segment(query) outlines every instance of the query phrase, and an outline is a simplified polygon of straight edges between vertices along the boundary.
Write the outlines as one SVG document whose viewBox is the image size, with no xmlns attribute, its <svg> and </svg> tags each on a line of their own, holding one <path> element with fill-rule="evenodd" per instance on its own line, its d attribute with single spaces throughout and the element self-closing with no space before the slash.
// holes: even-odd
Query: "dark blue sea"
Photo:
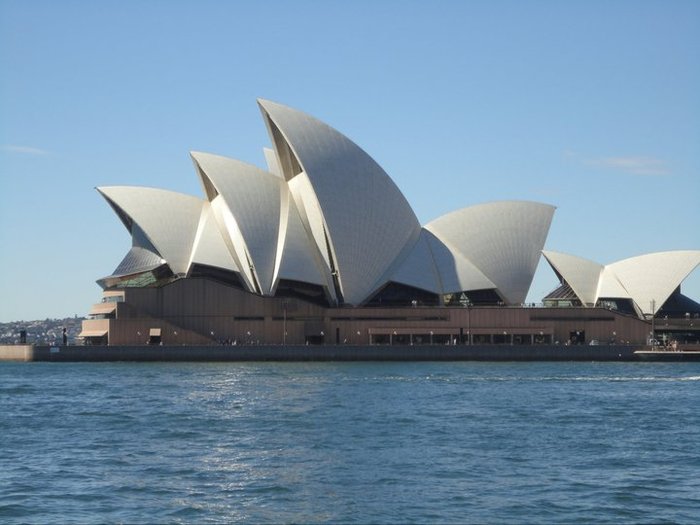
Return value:
<svg viewBox="0 0 700 525">
<path fill-rule="evenodd" d="M 700 523 L 700 364 L 618 363 L 463 363 L 208 363 L 108 363 L 102 364 L 0 363 L 0 523 L 613 523 Z"/>
</svg>

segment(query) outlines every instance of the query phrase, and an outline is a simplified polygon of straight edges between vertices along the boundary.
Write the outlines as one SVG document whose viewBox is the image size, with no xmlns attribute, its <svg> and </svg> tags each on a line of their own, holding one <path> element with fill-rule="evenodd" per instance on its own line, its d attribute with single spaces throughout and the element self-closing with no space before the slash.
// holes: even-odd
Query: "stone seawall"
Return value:
<svg viewBox="0 0 700 525">
<path fill-rule="evenodd" d="M 0 361 L 34 361 L 34 345 L 0 345 Z"/>
<path fill-rule="evenodd" d="M 564 346 L 560 345 L 481 345 L 463 346 L 421 345 L 405 346 L 371 345 L 330 345 L 308 346 L 304 345 L 202 346 L 69 346 L 56 347 L 25 345 L 21 346 L 1 345 L 0 350 L 0 361 L 45 361 L 58 362 L 101 361 L 637 361 L 634 351 L 644 349 L 639 345 Z"/>
</svg>

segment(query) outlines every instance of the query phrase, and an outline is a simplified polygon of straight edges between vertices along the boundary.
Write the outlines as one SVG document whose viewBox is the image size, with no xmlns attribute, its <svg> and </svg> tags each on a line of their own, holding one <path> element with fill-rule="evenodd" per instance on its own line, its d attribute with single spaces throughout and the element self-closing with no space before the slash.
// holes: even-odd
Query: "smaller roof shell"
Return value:
<svg viewBox="0 0 700 525">
<path fill-rule="evenodd" d="M 243 239 L 243 247 L 234 242 L 235 251 L 243 250 L 244 253 L 234 253 L 239 266 L 249 270 L 256 281 L 261 293 L 265 295 L 271 295 L 276 279 L 276 265 L 279 236 L 286 234 L 286 216 L 282 225 L 280 212 L 282 179 L 257 167 L 231 158 L 200 152 L 190 152 L 209 198 L 213 202 L 219 195 L 227 205 L 228 213 L 235 220 L 219 225 L 221 230 L 226 231 L 230 237 L 240 233 Z M 229 231 L 233 226 L 238 232 Z"/>
<path fill-rule="evenodd" d="M 137 224 L 161 257 L 165 260 L 175 275 L 186 275 L 189 267 L 191 252 L 198 227 L 203 203 L 202 199 L 176 192 L 153 188 L 129 186 L 104 186 L 96 188 L 115 210 L 131 233 L 133 223 Z"/>
<path fill-rule="evenodd" d="M 425 228 L 431 232 L 451 250 L 467 259 L 482 272 L 485 277 L 495 284 L 498 292 L 507 303 L 514 304 L 524 303 L 535 272 L 547 235 L 555 209 L 553 205 L 524 201 L 499 201 L 464 208 L 444 215 L 427 224 Z"/>
<path fill-rule="evenodd" d="M 571 255 L 552 251 L 542 251 L 543 255 L 548 262 L 559 276 L 567 282 L 576 295 L 584 305 L 590 306 L 594 306 L 597 300 L 599 283 L 604 266 L 589 260 Z"/>
<path fill-rule="evenodd" d="M 450 293 L 473 290 L 497 289 L 497 286 L 487 276 L 460 252 L 449 247 L 429 231 L 424 229 L 426 240 L 434 260 L 437 271 L 442 293 Z"/>
<path fill-rule="evenodd" d="M 198 230 L 195 239 L 192 253 L 191 264 L 201 264 L 238 272 L 239 268 L 230 253 L 225 243 L 216 220 L 215 215 L 209 202 L 203 201 L 202 210 Z"/>
<path fill-rule="evenodd" d="M 678 250 L 652 253 L 626 259 L 607 265 L 624 286 L 640 310 L 647 315 L 656 313 L 680 284 L 700 263 L 700 250 Z"/>
<path fill-rule="evenodd" d="M 636 306 L 643 315 L 651 315 L 657 312 L 681 283 L 700 263 L 700 250 L 680 250 L 646 254 L 621 260 L 604 266 L 589 260 L 565 254 L 547 251 L 542 253 L 558 275 L 569 284 L 581 301 L 588 305 L 595 305 L 599 299 L 612 298 L 632 299 Z"/>
<path fill-rule="evenodd" d="M 279 264 L 279 278 L 304 282 L 325 286 L 328 284 L 328 278 L 324 278 L 322 272 L 323 265 L 321 256 L 317 252 L 315 244 L 310 241 L 303 226 L 299 212 L 289 190 L 285 188 L 283 192 L 283 204 L 282 209 L 286 231 L 283 248 L 281 252 L 281 260 Z"/>
</svg>

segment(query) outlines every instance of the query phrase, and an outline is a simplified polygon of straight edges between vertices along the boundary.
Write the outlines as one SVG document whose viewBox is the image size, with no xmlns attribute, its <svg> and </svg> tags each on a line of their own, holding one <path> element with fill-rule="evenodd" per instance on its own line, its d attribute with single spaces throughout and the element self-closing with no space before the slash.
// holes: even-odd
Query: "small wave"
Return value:
<svg viewBox="0 0 700 525">
<path fill-rule="evenodd" d="M 15 385 L 17 386 L 12 386 L 0 388 L 0 395 L 6 394 L 7 395 L 13 395 L 33 393 L 37 390 L 35 386 L 29 385 Z"/>
<path fill-rule="evenodd" d="M 0 517 L 5 518 L 19 518 L 32 515 L 32 510 L 31 506 L 27 505 L 17 504 L 0 504 Z"/>
<path fill-rule="evenodd" d="M 678 377 L 664 376 L 610 376 L 608 377 L 604 376 L 602 377 L 595 377 L 573 378 L 571 380 L 601 381 L 624 382 L 644 382 L 648 381 L 655 382 L 666 382 L 689 381 L 700 381 L 700 376 L 682 376 Z"/>
<path fill-rule="evenodd" d="M 508 377 L 482 377 L 468 378 L 469 380 L 482 381 L 504 382 L 508 381 L 517 382 L 647 382 L 666 382 L 689 381 L 700 381 L 700 376 L 543 376 L 539 377 L 535 376 L 522 377 L 518 376 L 512 376 Z"/>
</svg>

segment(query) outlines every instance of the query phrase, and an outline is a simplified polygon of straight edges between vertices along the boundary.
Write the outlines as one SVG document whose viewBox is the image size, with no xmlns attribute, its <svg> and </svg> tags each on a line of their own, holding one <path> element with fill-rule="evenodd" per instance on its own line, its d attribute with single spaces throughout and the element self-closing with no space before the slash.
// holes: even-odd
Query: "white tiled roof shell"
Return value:
<svg viewBox="0 0 700 525">
<path fill-rule="evenodd" d="M 96 189 L 113 205 L 117 207 L 140 227 L 159 254 L 167 263 L 175 274 L 184 275 L 188 272 L 191 253 L 198 227 L 204 200 L 191 196 L 166 190 L 145 187 L 123 186 L 104 186 Z"/>
<path fill-rule="evenodd" d="M 604 266 L 589 260 L 571 255 L 558 252 L 548 251 L 543 251 L 543 256 L 561 277 L 571 288 L 584 305 L 592 306 L 596 303 L 598 296 L 598 287 Z"/>
<path fill-rule="evenodd" d="M 321 208 L 310 181 L 306 173 L 302 172 L 289 181 L 288 185 L 292 198 L 299 213 L 299 216 L 308 239 L 314 244 L 314 248 L 317 252 L 322 261 L 323 266 L 328 269 L 328 285 L 332 286 L 331 282 L 330 271 L 331 264 L 329 254 L 326 248 L 325 234 L 326 228 Z"/>
<path fill-rule="evenodd" d="M 132 246 L 132 247 L 114 271 L 110 277 L 115 276 L 123 276 L 152 270 L 163 264 L 164 260 L 159 255 L 148 249 L 138 246 Z"/>
<path fill-rule="evenodd" d="M 442 294 L 468 290 L 493 289 L 497 287 L 472 263 L 459 253 L 451 250 L 441 241 L 426 229 L 422 229 L 418 240 L 396 271 L 392 273 L 389 280 L 432 292 L 436 294 Z"/>
<path fill-rule="evenodd" d="M 645 314 L 651 314 L 657 311 L 681 283 L 700 263 L 700 250 L 678 250 L 652 253 L 626 259 L 608 265 L 609 269 L 614 273 L 633 299 L 639 309 Z M 655 303 L 652 311 L 652 301 Z"/>
<path fill-rule="evenodd" d="M 232 271 L 239 271 L 238 267 L 228 250 L 220 231 L 210 204 L 208 201 L 203 201 L 202 210 L 198 231 L 196 236 L 192 253 L 192 263 L 197 264 L 202 264 Z"/>
<path fill-rule="evenodd" d="M 431 232 L 451 250 L 467 258 L 493 283 L 504 300 L 511 304 L 523 303 L 530 287 L 551 222 L 555 207 L 540 203 L 521 201 L 501 201 L 467 207 L 445 215 L 427 224 L 425 228 Z"/>
<path fill-rule="evenodd" d="M 603 266 L 595 262 L 571 255 L 547 251 L 542 253 L 558 274 L 567 282 L 582 302 L 596 304 L 599 299 L 612 298 L 632 299 L 641 313 L 647 315 L 657 312 L 680 284 L 700 263 L 700 250 L 680 250 L 653 253 L 632 257 Z"/>
<path fill-rule="evenodd" d="M 420 226 L 409 204 L 392 180 L 374 160 L 349 139 L 334 129 L 312 117 L 296 110 L 270 101 L 258 100 L 269 127 L 268 117 L 280 131 L 291 148 L 309 179 L 320 207 L 339 275 L 340 286 L 346 303 L 359 305 L 379 286 L 388 269 L 406 246 L 415 242 L 420 232 Z M 295 174 L 284 174 L 288 181 Z M 326 246 L 318 246 L 322 252 Z"/>
<path fill-rule="evenodd" d="M 433 236 L 424 230 L 421 230 L 420 236 L 396 270 L 390 273 L 390 277 L 386 280 L 408 285 L 417 288 L 437 294 L 442 294 L 442 288 L 427 236 Z"/>
<path fill-rule="evenodd" d="M 609 265 L 603 267 L 598 283 L 596 295 L 596 304 L 599 299 L 604 298 L 612 299 L 615 298 L 632 299 L 632 297 L 611 267 Z"/>
<path fill-rule="evenodd" d="M 294 200 L 288 190 L 284 194 L 287 201 L 286 211 L 287 215 L 287 229 L 278 278 L 298 281 L 327 286 L 328 280 L 324 278 L 321 271 L 322 265 L 320 254 L 316 253 L 317 249 L 307 236 Z"/>
<path fill-rule="evenodd" d="M 263 148 L 263 152 L 268 169 L 269 172 L 279 177 L 283 177 L 276 155 L 275 151 L 270 148 Z"/>
<path fill-rule="evenodd" d="M 235 254 L 238 261 L 245 261 L 247 256 L 251 256 L 265 294 L 273 294 L 280 278 L 289 279 L 323 285 L 327 284 L 320 272 L 314 254 L 315 247 L 309 241 L 299 219 L 299 214 L 285 181 L 279 177 L 237 160 L 211 154 L 192 152 L 194 163 L 212 183 L 219 194 L 218 198 L 223 198 L 231 215 L 235 218 L 235 226 L 242 238 L 244 253 Z M 236 232 L 228 231 L 225 221 L 220 221 L 219 227 L 224 236 L 234 237 Z M 236 250 L 237 243 L 229 242 L 232 250 Z"/>
<path fill-rule="evenodd" d="M 276 265 L 279 237 L 286 233 L 286 216 L 281 222 L 280 204 L 282 179 L 257 167 L 231 158 L 200 152 L 191 152 L 191 156 L 198 167 L 200 176 L 208 177 L 230 212 L 243 239 L 245 253 L 236 253 L 235 257 L 239 263 L 239 267 L 248 266 L 248 259 L 254 268 L 245 268 L 253 272 L 263 295 L 271 295 L 276 277 Z M 238 232 L 226 231 L 230 235 L 234 235 Z M 234 244 L 239 251 L 242 247 Z M 224 228 L 231 229 L 228 223 Z"/>
<path fill-rule="evenodd" d="M 435 263 L 441 288 L 441 293 L 451 293 L 463 291 L 472 291 L 498 288 L 479 268 L 458 251 L 450 248 L 428 230 L 424 228 L 423 232 Z"/>
</svg>

